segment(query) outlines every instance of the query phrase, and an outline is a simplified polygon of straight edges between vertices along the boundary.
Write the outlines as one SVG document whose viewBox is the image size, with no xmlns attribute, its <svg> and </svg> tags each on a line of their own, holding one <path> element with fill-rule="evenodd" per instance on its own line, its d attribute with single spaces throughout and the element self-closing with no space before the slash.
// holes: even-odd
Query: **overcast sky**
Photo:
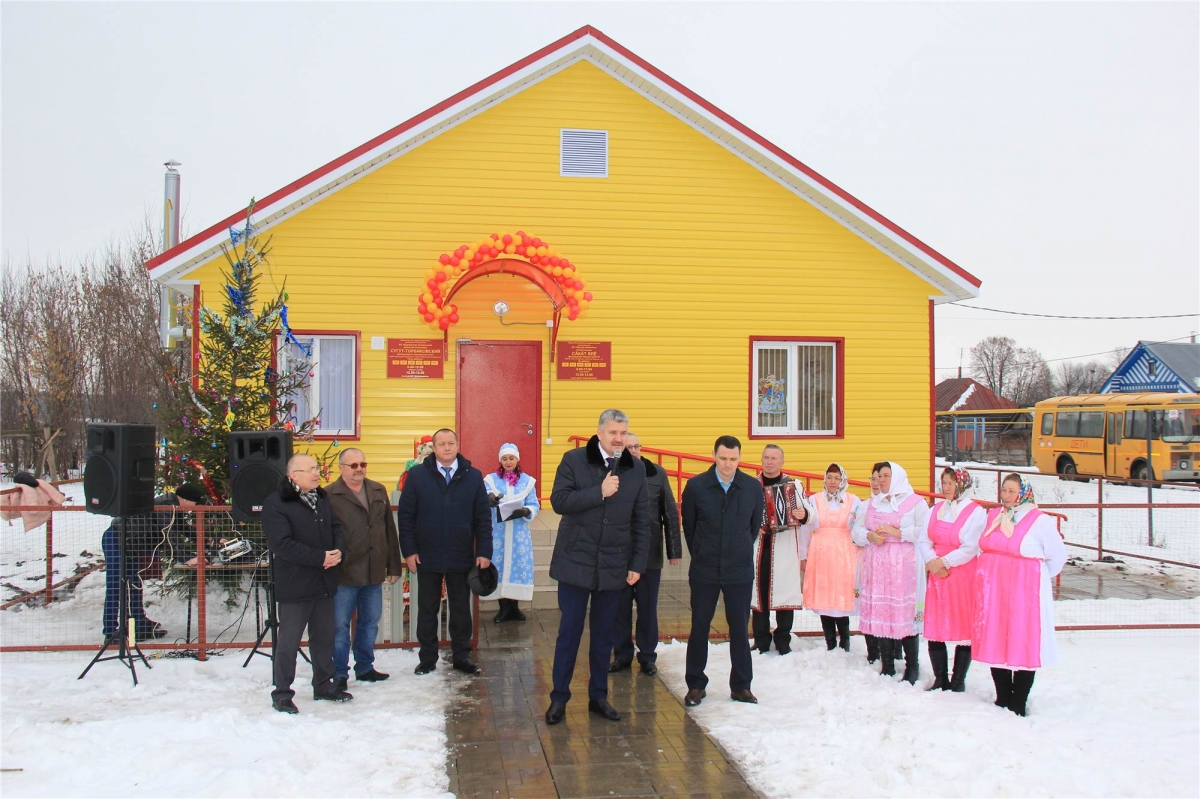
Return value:
<svg viewBox="0 0 1200 799">
<path fill-rule="evenodd" d="M 1061 315 L 1189 314 L 1200 309 L 1200 3 L 595 4 L 3 3 L 0 7 L 0 223 L 5 264 L 78 259 L 159 216 L 164 160 L 182 161 L 185 235 L 202 229 L 432 105 L 586 23 L 598 28 L 984 280 L 980 306 Z M 937 312 L 937 365 L 945 377 L 959 364 L 959 353 L 986 335 L 1006 334 L 1054 359 L 1104 352 L 1143 339 L 1175 339 L 1200 329 L 1200 318 L 1116 322 L 1029 320 L 941 305 Z"/>
</svg>

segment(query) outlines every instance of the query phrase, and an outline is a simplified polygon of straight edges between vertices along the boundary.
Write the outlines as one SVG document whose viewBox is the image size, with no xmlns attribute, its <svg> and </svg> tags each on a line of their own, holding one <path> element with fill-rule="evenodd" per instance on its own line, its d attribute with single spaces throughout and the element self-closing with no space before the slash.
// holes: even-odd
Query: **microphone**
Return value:
<svg viewBox="0 0 1200 799">
<path fill-rule="evenodd" d="M 613 463 L 610 472 L 611 475 L 616 475 L 621 457 L 623 452 L 622 448 L 618 447 L 613 450 Z"/>
</svg>

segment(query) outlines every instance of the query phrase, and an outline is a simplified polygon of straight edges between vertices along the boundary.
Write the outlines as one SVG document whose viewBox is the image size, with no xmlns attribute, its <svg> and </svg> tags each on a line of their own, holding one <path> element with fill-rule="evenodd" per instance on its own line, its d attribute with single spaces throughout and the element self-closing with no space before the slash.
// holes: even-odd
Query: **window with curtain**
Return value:
<svg viewBox="0 0 1200 799">
<path fill-rule="evenodd" d="M 777 341 L 759 340 L 754 342 L 752 357 L 751 403 L 752 435 L 836 435 L 841 398 L 837 396 L 838 343 L 833 341 Z"/>
<path fill-rule="evenodd" d="M 288 341 L 281 351 L 281 367 L 287 371 L 307 370 L 310 374 L 308 388 L 290 397 L 296 404 L 295 416 L 297 425 L 318 413 L 320 423 L 316 435 L 351 435 L 355 434 L 357 367 L 356 337 L 348 335 L 305 335 L 297 333 L 296 338 L 299 343 Z"/>
</svg>

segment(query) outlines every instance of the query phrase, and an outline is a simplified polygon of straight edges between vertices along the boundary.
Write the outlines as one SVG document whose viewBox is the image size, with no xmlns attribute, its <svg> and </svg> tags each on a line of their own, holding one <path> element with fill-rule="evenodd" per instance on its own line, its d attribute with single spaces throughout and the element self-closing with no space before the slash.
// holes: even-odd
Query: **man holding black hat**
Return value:
<svg viewBox="0 0 1200 799">
<path fill-rule="evenodd" d="M 480 674 L 480 668 L 469 660 L 473 625 L 467 576 L 473 565 L 487 570 L 492 553 L 491 513 L 482 473 L 458 452 L 458 438 L 451 429 L 440 429 L 433 436 L 433 454 L 407 472 L 399 503 L 399 531 L 401 548 L 409 570 L 417 574 L 419 663 L 414 672 L 420 676 L 433 672 L 437 665 L 438 641 L 437 618 L 444 581 L 449 607 L 449 631 L 451 639 L 453 669 L 471 675 Z"/>
<path fill-rule="evenodd" d="M 123 576 L 128 582 L 129 613 L 136 623 L 136 639 L 163 638 L 167 633 L 160 623 L 147 618 L 143 604 L 143 574 L 155 558 L 166 555 L 177 560 L 185 553 L 171 551 L 177 547 L 182 549 L 183 541 L 194 535 L 194 526 L 188 511 L 208 500 L 207 491 L 193 483 L 184 483 L 173 492 L 154 497 L 154 506 L 171 506 L 172 509 L 131 516 L 125 522 L 126 539 L 124 563 L 121 559 L 120 542 L 115 522 L 103 533 L 101 543 L 106 565 L 106 589 L 101 629 L 106 638 L 120 633 L 120 584 Z"/>
</svg>

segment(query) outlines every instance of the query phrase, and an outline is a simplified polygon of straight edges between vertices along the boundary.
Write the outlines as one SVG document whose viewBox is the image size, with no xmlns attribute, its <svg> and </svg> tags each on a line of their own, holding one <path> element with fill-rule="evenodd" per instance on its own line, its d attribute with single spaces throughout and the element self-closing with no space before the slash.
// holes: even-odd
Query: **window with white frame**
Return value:
<svg viewBox="0 0 1200 799">
<path fill-rule="evenodd" d="M 313 335 L 295 334 L 296 341 L 287 341 L 280 352 L 280 367 L 283 372 L 306 370 L 309 374 L 307 388 L 289 398 L 296 403 L 295 422 L 298 426 L 313 416 L 319 414 L 319 425 L 315 433 L 322 436 L 335 435 L 355 435 L 357 370 L 356 336 L 350 335 Z"/>
<path fill-rule="evenodd" d="M 752 356 L 751 409 L 752 435 L 837 435 L 840 399 L 837 395 L 838 343 L 833 341 L 776 341 L 760 340 L 754 342 Z"/>
</svg>

